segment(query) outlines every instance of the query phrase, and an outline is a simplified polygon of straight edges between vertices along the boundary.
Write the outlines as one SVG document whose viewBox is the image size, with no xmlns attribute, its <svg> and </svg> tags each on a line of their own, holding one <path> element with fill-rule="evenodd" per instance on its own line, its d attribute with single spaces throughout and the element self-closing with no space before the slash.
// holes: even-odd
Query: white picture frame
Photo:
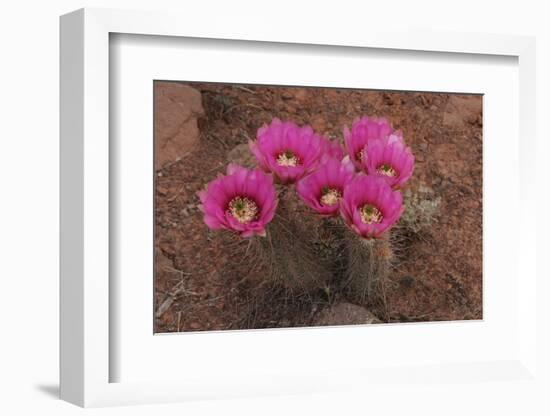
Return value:
<svg viewBox="0 0 550 416">
<path fill-rule="evenodd" d="M 536 218 L 527 208 L 535 202 L 535 185 L 527 168 L 535 166 L 535 40 L 528 37 L 459 33 L 404 32 L 389 27 L 385 30 L 350 27 L 336 35 L 327 36 L 322 27 L 311 26 L 307 32 L 291 27 L 282 33 L 276 25 L 243 21 L 237 34 L 232 24 L 220 22 L 208 27 L 192 19 L 186 19 L 176 14 L 93 9 L 83 9 L 61 17 L 61 361 L 61 398 L 84 407 L 191 400 L 199 398 L 237 397 L 270 394 L 317 392 L 376 386 L 414 374 L 408 382 L 421 380 L 429 391 L 436 383 L 469 382 L 480 385 L 484 380 L 520 383 L 527 381 L 537 388 L 536 333 L 536 297 L 535 242 Z M 109 249 L 110 240 L 110 172 L 114 170 L 109 152 L 109 98 L 110 90 L 109 55 L 109 36 L 116 33 L 155 36 L 273 42 L 293 44 L 417 51 L 459 54 L 502 55 L 517 58 L 519 70 L 519 133 L 518 206 L 522 213 L 516 241 L 517 265 L 522 274 L 517 293 L 517 312 L 514 316 L 521 323 L 515 335 L 518 345 L 497 360 L 462 363 L 418 364 L 407 369 L 383 368 L 328 368 L 323 372 L 329 376 L 319 380 L 319 374 L 291 374 L 283 372 L 248 381 L 230 373 L 221 374 L 215 379 L 207 375 L 174 381 L 112 382 L 111 365 L 120 358 L 111 347 L 110 312 L 114 307 L 109 278 L 112 265 Z M 361 330 L 352 327 L 347 332 Z"/>
</svg>

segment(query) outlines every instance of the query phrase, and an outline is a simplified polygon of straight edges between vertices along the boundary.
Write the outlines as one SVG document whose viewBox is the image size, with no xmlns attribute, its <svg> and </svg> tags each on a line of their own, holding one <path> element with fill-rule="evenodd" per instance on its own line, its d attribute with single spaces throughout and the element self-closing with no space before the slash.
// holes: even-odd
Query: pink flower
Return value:
<svg viewBox="0 0 550 416">
<path fill-rule="evenodd" d="M 329 158 L 323 163 L 319 165 L 315 171 L 300 180 L 296 185 L 297 193 L 304 203 L 319 213 L 323 215 L 331 216 L 338 215 L 340 202 L 345 186 L 350 182 L 354 175 L 354 168 L 350 161 L 342 162 L 333 158 Z"/>
<path fill-rule="evenodd" d="M 351 132 L 346 125 L 343 130 L 344 139 L 346 150 L 356 168 L 359 170 L 363 169 L 362 162 L 364 149 L 372 140 L 388 138 L 392 132 L 392 128 L 390 124 L 386 119 L 366 116 L 355 120 L 352 125 Z M 398 139 L 401 135 L 400 131 L 393 134 L 394 139 Z"/>
<path fill-rule="evenodd" d="M 397 189 L 403 186 L 411 177 L 414 169 L 414 156 L 410 148 L 405 145 L 403 141 L 397 140 L 391 140 L 392 135 L 388 140 L 377 140 L 371 141 L 364 151 L 366 155 L 363 159 L 362 163 L 368 174 L 383 177 L 386 181 L 393 189 Z"/>
<path fill-rule="evenodd" d="M 273 173 L 277 180 L 283 184 L 295 182 L 313 169 L 319 158 L 324 147 L 321 137 L 314 133 L 313 129 L 309 126 L 300 127 L 291 121 L 284 122 L 274 117 L 270 125 L 265 125 L 257 131 L 257 141 L 249 141 L 250 148 L 257 160 L 259 165 L 264 171 Z"/>
<path fill-rule="evenodd" d="M 265 235 L 265 227 L 273 219 L 277 205 L 276 193 L 271 176 L 264 173 L 258 169 L 250 170 L 235 164 L 229 164 L 227 170 L 227 175 L 221 175 L 209 183 L 205 190 L 198 193 L 201 203 L 199 207 L 204 214 L 204 221 L 211 230 L 226 229 L 234 231 L 244 237 L 249 237 L 255 235 Z"/>
<path fill-rule="evenodd" d="M 320 160 L 322 162 L 331 158 L 338 160 L 342 160 L 344 156 L 344 152 L 342 147 L 340 143 L 335 140 L 330 140 L 323 137 L 321 140 L 321 155 Z"/>
<path fill-rule="evenodd" d="M 359 174 L 345 187 L 343 197 L 340 204 L 340 212 L 346 224 L 355 232 L 363 238 L 378 238 L 398 220 L 403 211 L 402 196 L 399 191 L 393 191 L 383 178 L 374 176 Z"/>
</svg>

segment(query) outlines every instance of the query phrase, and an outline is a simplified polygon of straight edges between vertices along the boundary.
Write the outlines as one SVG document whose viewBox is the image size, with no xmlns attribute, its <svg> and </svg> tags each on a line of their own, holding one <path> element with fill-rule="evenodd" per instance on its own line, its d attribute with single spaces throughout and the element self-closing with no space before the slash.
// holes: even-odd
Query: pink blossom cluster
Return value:
<svg viewBox="0 0 550 416">
<path fill-rule="evenodd" d="M 343 128 L 344 148 L 337 140 L 331 140 L 318 134 L 309 126 L 300 127 L 295 122 L 276 119 L 258 130 L 256 140 L 249 143 L 250 149 L 257 161 L 259 169 L 248 169 L 235 165 L 229 165 L 226 175 L 222 175 L 208 184 L 206 189 L 199 193 L 205 223 L 212 229 L 229 229 L 245 237 L 256 235 L 265 235 L 265 227 L 273 219 L 277 205 L 277 195 L 274 183 L 294 186 L 298 195 L 305 204 L 322 216 L 341 216 L 348 227 L 363 238 L 378 238 L 397 222 L 403 211 L 402 195 L 399 190 L 411 177 L 414 169 L 414 157 L 410 148 L 406 146 L 401 131 L 395 131 L 386 119 L 365 116 L 354 121 L 350 130 L 347 126 Z"/>
</svg>

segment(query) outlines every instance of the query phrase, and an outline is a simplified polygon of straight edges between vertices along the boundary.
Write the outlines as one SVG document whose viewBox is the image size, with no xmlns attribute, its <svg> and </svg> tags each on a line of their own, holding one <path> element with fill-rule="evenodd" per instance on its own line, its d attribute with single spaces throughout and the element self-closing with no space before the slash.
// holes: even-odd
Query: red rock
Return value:
<svg viewBox="0 0 550 416">
<path fill-rule="evenodd" d="M 318 114 L 312 118 L 311 123 L 312 126 L 316 132 L 322 134 L 325 132 L 326 126 L 326 120 L 323 114 Z"/>
<path fill-rule="evenodd" d="M 197 90 L 189 86 L 177 83 L 167 82 L 155 82 L 155 89 L 155 169 L 160 169 L 170 163 L 178 160 L 194 149 L 198 145 L 200 134 L 197 123 L 197 119 L 204 114 L 201 93 Z"/>
<path fill-rule="evenodd" d="M 314 325 L 322 325 L 327 326 L 342 325 L 365 324 L 369 324 L 380 323 L 380 320 L 376 316 L 366 309 L 360 306 L 349 303 L 340 303 L 321 311 L 314 321 Z"/>
<path fill-rule="evenodd" d="M 301 88 L 297 89 L 294 95 L 294 99 L 297 101 L 302 103 L 306 101 L 309 95 L 308 89 L 304 88 Z"/>
<path fill-rule="evenodd" d="M 482 112 L 482 97 L 480 96 L 475 97 L 470 95 L 466 96 L 455 94 L 451 94 L 445 108 L 445 111 L 443 117 L 443 123 L 445 126 L 462 128 L 467 123 L 472 123 L 472 119 L 475 122 Z"/>
<path fill-rule="evenodd" d="M 190 328 L 196 330 L 201 328 L 201 324 L 197 322 L 191 322 L 189 325 Z"/>
</svg>

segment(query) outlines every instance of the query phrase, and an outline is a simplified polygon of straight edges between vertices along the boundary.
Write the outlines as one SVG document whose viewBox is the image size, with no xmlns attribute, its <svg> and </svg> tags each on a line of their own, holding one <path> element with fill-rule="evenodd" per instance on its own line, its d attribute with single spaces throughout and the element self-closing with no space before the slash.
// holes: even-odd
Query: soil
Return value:
<svg viewBox="0 0 550 416">
<path fill-rule="evenodd" d="M 219 173 L 224 173 L 228 161 L 253 164 L 246 143 L 255 137 L 257 129 L 275 117 L 293 120 L 299 124 L 310 124 L 318 133 L 342 141 L 342 127 L 362 115 L 384 116 L 391 121 L 395 129 L 401 129 L 416 158 L 415 173 L 405 188 L 409 213 L 401 222 L 401 238 L 395 249 L 397 258 L 386 293 L 386 305 L 365 305 L 380 322 L 407 322 L 482 319 L 482 97 L 478 95 L 260 86 L 194 83 L 155 82 L 155 138 L 156 142 L 155 219 L 155 332 L 217 330 L 322 325 L 334 321 L 329 312 L 336 309 L 339 322 L 348 324 L 345 310 L 351 310 L 349 323 L 357 323 L 357 309 L 337 305 L 350 302 L 343 295 L 326 290 L 310 294 L 297 293 L 286 287 L 263 279 L 267 270 L 262 265 L 248 264 L 240 254 L 246 242 L 238 241 L 226 232 L 212 233 L 203 222 L 196 193 Z M 173 146 L 163 146 L 158 137 L 177 137 L 179 151 L 174 153 Z M 182 120 L 178 123 L 173 107 L 181 108 Z M 191 95 L 193 111 L 186 108 L 186 95 Z M 196 104 L 197 91 L 203 102 Z M 163 112 L 170 112 L 171 117 L 162 117 Z"/>
</svg>

